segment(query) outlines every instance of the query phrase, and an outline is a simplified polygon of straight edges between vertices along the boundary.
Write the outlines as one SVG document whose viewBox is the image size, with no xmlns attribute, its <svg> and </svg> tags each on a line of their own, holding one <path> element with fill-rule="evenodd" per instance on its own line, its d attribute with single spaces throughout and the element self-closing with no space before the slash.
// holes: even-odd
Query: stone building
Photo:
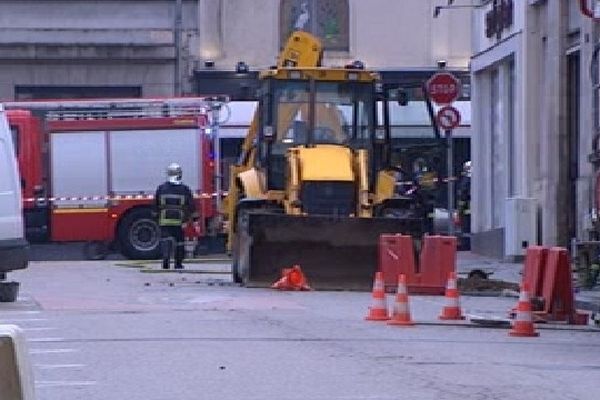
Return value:
<svg viewBox="0 0 600 400">
<path fill-rule="evenodd" d="M 587 160 L 592 148 L 594 114 L 598 118 L 594 105 L 590 67 L 594 47 L 598 40 L 598 23 L 582 15 L 579 1 L 564 0 L 542 1 L 495 0 L 491 1 L 473 1 L 472 26 L 473 57 L 471 62 L 472 86 L 472 149 L 473 159 L 472 206 L 473 246 L 476 251 L 502 257 L 520 256 L 524 245 L 539 243 L 546 245 L 568 245 L 572 237 L 586 238 L 592 204 L 592 167 Z"/>
</svg>

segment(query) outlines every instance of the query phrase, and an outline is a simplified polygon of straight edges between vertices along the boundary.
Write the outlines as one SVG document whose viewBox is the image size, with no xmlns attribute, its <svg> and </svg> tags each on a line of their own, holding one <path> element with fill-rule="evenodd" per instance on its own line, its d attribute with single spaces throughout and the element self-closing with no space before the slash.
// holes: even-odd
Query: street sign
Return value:
<svg viewBox="0 0 600 400">
<path fill-rule="evenodd" d="M 439 126 L 443 129 L 447 131 L 451 130 L 459 126 L 460 122 L 460 112 L 455 108 L 451 106 L 445 106 L 440 109 L 437 113 L 436 119 Z"/>
<path fill-rule="evenodd" d="M 434 103 L 440 104 L 449 104 L 456 100 L 460 96 L 461 86 L 460 82 L 453 74 L 446 72 L 440 72 L 435 74 L 428 80 L 426 85 L 429 96 Z"/>
</svg>

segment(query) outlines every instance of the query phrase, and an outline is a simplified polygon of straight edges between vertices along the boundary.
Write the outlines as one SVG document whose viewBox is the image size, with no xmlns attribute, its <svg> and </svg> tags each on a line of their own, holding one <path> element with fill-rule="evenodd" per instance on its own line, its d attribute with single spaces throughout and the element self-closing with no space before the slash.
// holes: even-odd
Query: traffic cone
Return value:
<svg viewBox="0 0 600 400">
<path fill-rule="evenodd" d="M 308 285 L 307 280 L 299 265 L 295 265 L 291 268 L 284 268 L 282 271 L 282 277 L 277 281 L 271 285 L 271 288 L 283 290 L 307 291 L 311 290 L 310 286 Z"/>
<path fill-rule="evenodd" d="M 388 324 L 391 325 L 410 326 L 415 325 L 411 318 L 410 313 L 409 303 L 406 282 L 406 276 L 403 274 L 399 274 L 399 279 L 396 298 L 393 308 L 392 317 Z"/>
<path fill-rule="evenodd" d="M 540 335 L 535 330 L 533 322 L 533 316 L 532 307 L 529 294 L 529 285 L 524 282 L 521 286 L 520 296 L 516 311 L 516 315 L 512 329 L 509 333 L 511 336 L 526 337 L 535 337 Z"/>
<path fill-rule="evenodd" d="M 369 307 L 369 312 L 365 319 L 371 321 L 384 321 L 389 319 L 385 294 L 384 281 L 382 272 L 376 272 L 376 274 L 373 286 L 372 297 L 372 305 L 373 306 Z"/>
<path fill-rule="evenodd" d="M 464 319 L 460 306 L 459 299 L 459 295 L 457 287 L 457 280 L 455 272 L 450 272 L 448 278 L 447 286 L 445 292 L 446 304 L 443 309 L 439 319 L 444 320 L 460 320 Z"/>
</svg>

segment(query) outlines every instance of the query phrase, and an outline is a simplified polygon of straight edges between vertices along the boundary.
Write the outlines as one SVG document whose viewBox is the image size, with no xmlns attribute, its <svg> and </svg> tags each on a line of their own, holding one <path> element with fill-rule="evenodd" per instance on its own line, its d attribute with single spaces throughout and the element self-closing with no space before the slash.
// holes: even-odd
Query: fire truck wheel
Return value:
<svg viewBox="0 0 600 400">
<path fill-rule="evenodd" d="M 160 258 L 160 228 L 153 217 L 150 209 L 146 208 L 140 208 L 133 210 L 125 215 L 120 225 L 118 234 L 121 251 L 124 255 L 130 259 L 156 259 Z"/>
</svg>

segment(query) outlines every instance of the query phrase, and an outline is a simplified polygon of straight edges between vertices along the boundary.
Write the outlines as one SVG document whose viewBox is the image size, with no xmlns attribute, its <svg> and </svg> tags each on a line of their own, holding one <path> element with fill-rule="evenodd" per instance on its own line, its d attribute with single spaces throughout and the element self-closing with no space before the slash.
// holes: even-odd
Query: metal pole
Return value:
<svg viewBox="0 0 600 400">
<path fill-rule="evenodd" d="M 212 109 L 211 134 L 213 139 L 213 146 L 215 182 L 216 200 L 216 208 L 217 212 L 221 212 L 221 205 L 222 201 L 221 196 L 222 192 L 221 165 L 220 136 L 219 134 L 220 110 L 221 104 L 217 102 L 213 102 L 211 107 Z"/>
<path fill-rule="evenodd" d="M 181 81 L 181 42 L 182 20 L 182 0 L 176 0 L 175 7 L 175 11 L 174 38 L 175 61 L 174 64 L 174 96 L 181 96 L 182 92 Z"/>
<path fill-rule="evenodd" d="M 454 236 L 455 233 L 453 215 L 454 217 L 454 182 L 453 149 L 452 130 L 446 130 L 447 146 L 447 176 L 448 180 L 447 185 L 447 189 L 448 215 L 448 232 L 449 236 Z"/>
</svg>

